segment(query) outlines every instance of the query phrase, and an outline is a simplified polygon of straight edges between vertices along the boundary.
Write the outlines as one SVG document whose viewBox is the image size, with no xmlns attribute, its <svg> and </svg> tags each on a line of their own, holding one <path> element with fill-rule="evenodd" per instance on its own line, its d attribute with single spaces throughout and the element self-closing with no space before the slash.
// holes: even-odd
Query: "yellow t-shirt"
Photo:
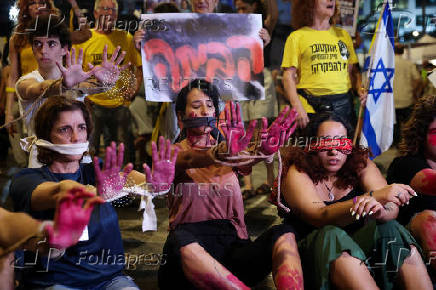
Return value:
<svg viewBox="0 0 436 290">
<path fill-rule="evenodd" d="M 19 56 L 20 60 L 21 76 L 23 76 L 29 73 L 38 69 L 38 64 L 34 56 L 31 45 L 30 44 L 26 44 L 26 46 L 20 51 Z"/>
<path fill-rule="evenodd" d="M 84 52 L 83 61 L 84 70 L 88 70 L 88 63 L 95 65 L 101 64 L 103 59 L 103 50 L 105 45 L 108 44 L 108 59 L 110 59 L 117 46 L 121 46 L 121 51 L 126 51 L 126 54 L 121 65 L 126 64 L 130 61 L 133 66 L 140 67 L 142 64 L 140 55 L 134 46 L 132 35 L 126 31 L 114 30 L 109 34 L 101 34 L 92 29 L 92 36 L 86 42 L 74 45 L 77 55 L 79 49 L 82 48 Z M 98 105 L 109 107 L 117 107 L 129 103 L 124 97 L 125 92 L 132 88 L 132 79 L 128 75 L 133 73 L 126 70 L 122 74 L 123 77 L 120 77 L 114 88 L 105 93 L 101 93 L 87 96 L 90 100 Z"/>
<path fill-rule="evenodd" d="M 298 74 L 297 89 L 304 89 L 310 94 L 316 96 L 346 93 L 351 87 L 351 83 L 348 71 L 348 65 L 353 64 L 358 62 L 353 46 L 352 39 L 346 31 L 338 27 L 332 26 L 328 31 L 321 31 L 315 30 L 309 27 L 304 27 L 290 34 L 287 39 L 284 50 L 282 65 L 283 68 L 296 67 Z M 307 113 L 314 113 L 313 109 L 301 95 L 300 99 Z"/>
</svg>

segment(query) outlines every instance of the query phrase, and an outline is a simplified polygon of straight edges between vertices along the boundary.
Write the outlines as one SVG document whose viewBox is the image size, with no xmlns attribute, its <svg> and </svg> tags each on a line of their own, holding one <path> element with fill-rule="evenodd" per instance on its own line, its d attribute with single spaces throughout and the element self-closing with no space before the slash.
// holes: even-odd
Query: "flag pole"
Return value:
<svg viewBox="0 0 436 290">
<path fill-rule="evenodd" d="M 355 133 L 353 139 L 353 145 L 356 145 L 357 143 L 357 141 L 360 137 L 363 125 L 363 111 L 365 107 L 364 103 L 363 106 L 361 103 L 359 110 L 359 112 L 356 127 Z"/>
<path fill-rule="evenodd" d="M 370 53 L 370 63 L 368 67 L 367 77 L 366 77 L 364 86 L 361 87 L 366 90 L 368 92 L 370 73 L 373 64 L 375 52 L 376 51 L 372 51 L 375 36 L 379 28 L 381 19 L 385 9 L 386 3 L 387 5 L 388 0 L 385 0 L 382 7 L 380 16 L 374 34 L 374 36 L 371 42 Z M 366 106 L 361 104 L 359 110 L 355 133 L 353 139 L 353 145 L 356 145 L 360 137 L 363 125 L 364 118 L 363 113 Z M 375 50 L 375 46 L 374 49 Z"/>
</svg>

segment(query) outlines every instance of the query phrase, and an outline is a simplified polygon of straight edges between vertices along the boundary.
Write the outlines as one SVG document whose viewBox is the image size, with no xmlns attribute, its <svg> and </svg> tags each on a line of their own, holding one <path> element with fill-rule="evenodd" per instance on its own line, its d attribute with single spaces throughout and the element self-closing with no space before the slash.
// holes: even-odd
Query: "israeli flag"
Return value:
<svg viewBox="0 0 436 290">
<path fill-rule="evenodd" d="M 364 113 L 364 118 L 362 131 L 363 133 L 360 140 L 360 144 L 370 148 L 375 158 L 391 146 L 393 138 L 393 128 L 395 116 L 393 94 L 393 82 L 395 62 L 394 49 L 394 42 L 393 21 L 389 4 L 386 0 L 381 16 L 378 21 L 374 35 L 370 47 L 370 63 L 368 69 L 368 77 L 369 83 L 368 96 Z"/>
</svg>

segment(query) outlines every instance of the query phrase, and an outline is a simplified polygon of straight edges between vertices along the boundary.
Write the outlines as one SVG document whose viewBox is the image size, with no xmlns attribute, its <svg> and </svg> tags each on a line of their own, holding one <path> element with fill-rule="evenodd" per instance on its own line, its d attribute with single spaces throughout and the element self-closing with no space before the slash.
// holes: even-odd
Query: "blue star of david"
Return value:
<svg viewBox="0 0 436 290">
<path fill-rule="evenodd" d="M 382 59 L 380 58 L 375 69 L 371 69 L 370 74 L 370 85 L 368 93 L 369 94 L 373 96 L 375 102 L 377 102 L 381 95 L 381 94 L 385 93 L 389 93 L 393 92 L 393 90 L 391 84 L 391 80 L 394 75 L 394 69 L 392 68 L 386 68 L 384 64 Z M 374 85 L 374 80 L 378 77 L 384 77 L 385 81 L 384 82 L 380 88 L 375 88 Z M 377 74 L 383 74 L 383 76 L 377 76 Z"/>
</svg>

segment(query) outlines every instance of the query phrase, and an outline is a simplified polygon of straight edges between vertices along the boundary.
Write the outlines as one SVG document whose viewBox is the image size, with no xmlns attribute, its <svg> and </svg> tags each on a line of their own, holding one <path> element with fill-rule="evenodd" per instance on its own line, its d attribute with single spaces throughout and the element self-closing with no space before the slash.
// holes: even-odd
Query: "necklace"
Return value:
<svg viewBox="0 0 436 290">
<path fill-rule="evenodd" d="M 328 191 L 328 196 L 330 201 L 333 201 L 335 197 L 332 192 L 333 186 L 332 184 L 332 187 L 328 187 L 326 183 L 324 183 L 325 186 Z"/>
</svg>

